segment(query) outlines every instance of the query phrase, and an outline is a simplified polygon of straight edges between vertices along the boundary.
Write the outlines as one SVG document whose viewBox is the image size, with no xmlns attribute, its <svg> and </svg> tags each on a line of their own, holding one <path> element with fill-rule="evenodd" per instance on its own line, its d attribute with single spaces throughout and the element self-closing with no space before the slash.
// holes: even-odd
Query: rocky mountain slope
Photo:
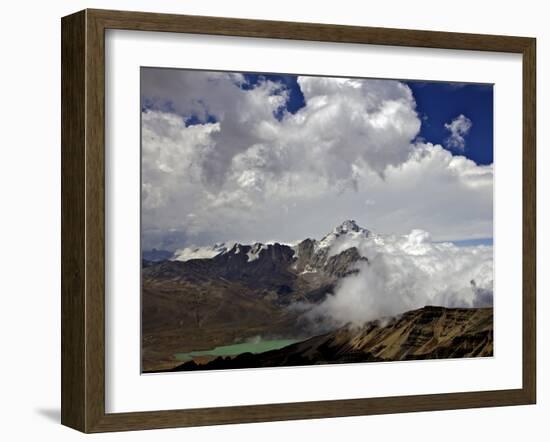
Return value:
<svg viewBox="0 0 550 442">
<path fill-rule="evenodd" d="M 149 370 L 174 366 L 172 355 L 177 352 L 211 348 L 258 335 L 284 337 L 311 336 L 307 326 L 299 312 L 285 307 L 297 302 L 320 303 L 333 288 L 339 278 L 353 271 L 353 264 L 363 259 L 353 246 L 337 254 L 331 254 L 330 249 L 334 242 L 349 235 L 369 235 L 368 230 L 360 228 L 354 221 L 346 221 L 320 240 L 307 239 L 294 246 L 282 244 L 218 244 L 212 247 L 182 249 L 168 260 L 154 261 L 143 259 L 142 272 L 142 334 L 143 368 Z"/>
<path fill-rule="evenodd" d="M 296 365 L 318 361 L 322 363 L 358 360 L 387 360 L 429 357 L 458 357 L 462 355 L 489 354 L 489 344 L 481 350 L 474 346 L 484 341 L 481 335 L 471 335 L 477 328 L 470 323 L 482 316 L 488 321 L 489 310 L 439 310 L 433 308 L 406 314 L 404 322 L 390 322 L 391 328 L 371 325 L 359 333 L 356 329 L 346 328 L 306 340 L 320 332 L 302 307 L 312 308 L 325 300 L 343 277 L 355 273 L 362 262 L 371 265 L 365 255 L 365 243 L 371 248 L 383 243 L 384 239 L 348 219 L 319 240 L 308 238 L 294 245 L 276 243 L 264 244 L 223 243 L 208 247 L 191 247 L 177 251 L 168 259 L 162 259 L 163 253 L 144 254 L 142 262 L 142 367 L 144 371 L 156 371 L 174 368 L 179 362 L 173 357 L 177 353 L 209 350 L 216 347 L 226 346 L 256 338 L 304 340 L 294 347 L 256 357 L 244 355 L 234 360 L 210 361 L 208 368 L 216 368 L 217 364 L 263 366 L 269 362 L 261 358 L 270 357 L 275 366 L 286 361 Z M 426 336 L 431 338 L 422 345 L 418 345 Z"/>
<path fill-rule="evenodd" d="M 398 317 L 380 321 L 372 321 L 361 327 L 348 326 L 280 349 L 258 354 L 246 353 L 233 357 L 220 357 L 204 364 L 198 364 L 193 360 L 175 367 L 170 371 L 184 371 L 191 370 L 249 368 L 281 366 L 292 366 L 333 363 L 372 362 L 427 359 L 475 357 L 487 357 L 493 355 L 493 313 L 491 308 L 467 309 L 452 309 L 429 306 L 416 310 L 410 311 Z"/>
</svg>

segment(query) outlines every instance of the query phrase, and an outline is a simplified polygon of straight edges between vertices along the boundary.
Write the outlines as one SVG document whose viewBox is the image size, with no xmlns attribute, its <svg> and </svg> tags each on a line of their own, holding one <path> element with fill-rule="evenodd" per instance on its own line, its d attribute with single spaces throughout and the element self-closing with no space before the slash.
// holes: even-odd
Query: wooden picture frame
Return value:
<svg viewBox="0 0 550 442">
<path fill-rule="evenodd" d="M 536 399 L 536 310 L 535 301 L 536 277 L 536 42 L 533 38 L 301 23 L 98 10 L 86 10 L 62 18 L 62 383 L 62 424 L 84 432 L 98 432 L 316 418 L 528 404 L 534 404 Z M 523 56 L 523 324 L 523 385 L 518 389 L 324 401 L 124 413 L 106 413 L 105 406 L 105 144 L 105 29 L 154 31 L 281 39 L 517 53 Z"/>
</svg>

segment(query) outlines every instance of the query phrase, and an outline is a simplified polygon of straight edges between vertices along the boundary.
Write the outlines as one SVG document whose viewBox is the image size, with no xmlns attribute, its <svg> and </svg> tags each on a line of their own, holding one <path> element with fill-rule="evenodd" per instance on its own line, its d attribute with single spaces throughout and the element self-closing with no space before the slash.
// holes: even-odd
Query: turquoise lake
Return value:
<svg viewBox="0 0 550 442">
<path fill-rule="evenodd" d="M 259 353 L 279 349 L 298 342 L 297 340 L 282 339 L 284 340 L 268 340 L 256 342 L 248 342 L 224 346 L 216 347 L 210 350 L 196 351 L 185 353 L 177 353 L 173 356 L 179 361 L 187 361 L 200 356 L 234 356 L 239 354 L 248 352 L 253 353 Z"/>
</svg>

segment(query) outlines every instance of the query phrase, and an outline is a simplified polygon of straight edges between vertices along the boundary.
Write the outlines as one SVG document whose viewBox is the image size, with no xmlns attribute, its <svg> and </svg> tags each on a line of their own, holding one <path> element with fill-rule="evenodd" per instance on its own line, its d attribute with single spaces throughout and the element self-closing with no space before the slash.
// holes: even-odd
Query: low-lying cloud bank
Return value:
<svg viewBox="0 0 550 442">
<path fill-rule="evenodd" d="M 317 324 L 333 327 L 351 323 L 358 326 L 368 321 L 399 314 L 428 305 L 435 305 L 449 307 L 491 307 L 493 303 L 493 246 L 481 246 L 459 247 L 451 243 L 433 243 L 427 231 L 413 230 L 408 235 L 396 236 L 383 236 L 373 235 L 367 238 L 344 238 L 332 245 L 331 254 L 336 254 L 350 247 L 357 247 L 361 255 L 367 258 L 368 262 L 360 262 L 355 266 L 359 271 L 342 279 L 337 286 L 333 294 L 328 296 L 325 301 L 307 311 L 306 316 Z"/>
</svg>

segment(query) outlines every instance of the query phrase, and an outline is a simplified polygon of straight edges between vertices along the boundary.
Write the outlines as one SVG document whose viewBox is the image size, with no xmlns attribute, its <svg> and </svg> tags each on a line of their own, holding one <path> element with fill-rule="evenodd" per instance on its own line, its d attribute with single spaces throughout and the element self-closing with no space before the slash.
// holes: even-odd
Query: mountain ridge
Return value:
<svg viewBox="0 0 550 442">
<path fill-rule="evenodd" d="M 195 259 L 211 259 L 222 254 L 230 253 L 238 253 L 244 247 L 253 249 L 253 255 L 257 254 L 271 245 L 277 244 L 286 246 L 296 251 L 303 242 L 311 242 L 315 245 L 316 251 L 331 247 L 335 240 L 344 235 L 359 236 L 367 237 L 372 234 L 369 230 L 359 226 L 355 220 L 345 220 L 339 225 L 335 227 L 332 231 L 325 235 L 319 240 L 307 238 L 294 244 L 288 244 L 277 242 L 270 242 L 264 243 L 260 242 L 256 242 L 252 244 L 246 244 L 232 241 L 217 243 L 211 246 L 191 246 L 176 250 L 173 254 L 170 260 L 181 261 L 187 261 Z M 249 261 L 255 259 L 255 256 L 250 256 Z"/>
<path fill-rule="evenodd" d="M 245 353 L 232 357 L 218 357 L 203 364 L 192 361 L 187 362 L 166 371 L 186 371 L 312 365 L 352 363 L 359 362 L 376 362 L 469 357 L 489 357 L 493 355 L 493 312 L 491 308 L 449 308 L 434 306 L 426 306 L 394 317 L 369 322 L 360 327 L 346 326 L 279 349 L 257 354 Z"/>
</svg>

